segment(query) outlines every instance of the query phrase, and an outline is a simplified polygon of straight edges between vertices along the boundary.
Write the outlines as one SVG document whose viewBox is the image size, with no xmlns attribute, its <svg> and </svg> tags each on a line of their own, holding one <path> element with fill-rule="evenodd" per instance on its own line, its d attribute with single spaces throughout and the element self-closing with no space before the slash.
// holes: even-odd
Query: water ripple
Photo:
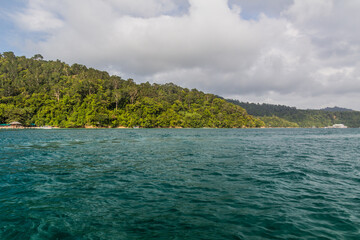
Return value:
<svg viewBox="0 0 360 240">
<path fill-rule="evenodd" d="M 360 192 L 358 186 L 360 182 L 359 141 L 360 131 L 356 129 L 224 129 L 108 129 L 76 129 L 40 131 L 31 130 L 9 131 L 0 131 L 0 239 L 201 239 L 360 239 Z"/>
</svg>

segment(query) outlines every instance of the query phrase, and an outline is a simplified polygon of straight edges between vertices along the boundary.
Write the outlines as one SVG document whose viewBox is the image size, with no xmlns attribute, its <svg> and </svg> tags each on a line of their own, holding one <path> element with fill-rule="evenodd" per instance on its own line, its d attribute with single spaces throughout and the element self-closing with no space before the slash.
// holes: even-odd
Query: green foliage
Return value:
<svg viewBox="0 0 360 240">
<path fill-rule="evenodd" d="M 260 104 L 240 102 L 236 100 L 227 100 L 230 102 L 242 107 L 247 110 L 249 114 L 260 117 L 261 121 L 262 119 L 268 127 L 270 123 L 274 128 L 276 123 L 276 127 L 290 127 L 288 122 L 297 124 L 300 127 L 323 127 L 330 126 L 341 123 L 349 127 L 356 128 L 360 128 L 360 112 L 356 111 L 350 111 L 347 109 L 336 108 L 336 111 L 329 109 L 329 111 L 323 110 L 302 110 L 291 107 L 279 105 L 264 104 Z M 280 119 L 273 118 L 274 116 L 280 118 Z"/>
<path fill-rule="evenodd" d="M 288 121 L 284 119 L 280 118 L 276 116 L 264 116 L 259 118 L 265 123 L 266 127 L 281 127 L 292 128 L 296 128 L 300 126 L 296 123 Z"/>
<path fill-rule="evenodd" d="M 101 71 L 78 64 L 68 65 L 60 61 L 44 61 L 40 53 L 30 59 L 23 57 L 17 57 L 11 52 L 7 52 L 0 55 L 0 123 L 7 123 L 13 121 L 18 121 L 24 124 L 29 125 L 34 123 L 39 126 L 46 125 L 68 128 L 73 128 L 89 126 L 104 127 L 132 127 L 137 126 L 146 128 L 161 127 L 184 127 L 188 128 L 215 127 L 239 128 L 244 127 L 260 127 L 265 125 L 262 121 L 247 114 L 243 108 L 227 102 L 211 94 L 206 94 L 195 89 L 191 90 L 169 83 L 163 85 L 146 83 L 137 84 L 131 79 L 125 80 L 117 76 L 110 76 L 107 72 Z"/>
</svg>

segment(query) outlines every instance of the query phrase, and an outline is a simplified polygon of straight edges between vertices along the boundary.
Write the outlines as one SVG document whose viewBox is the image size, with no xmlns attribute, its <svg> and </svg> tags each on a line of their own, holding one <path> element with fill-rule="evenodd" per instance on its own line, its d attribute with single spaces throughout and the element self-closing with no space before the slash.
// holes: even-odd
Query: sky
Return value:
<svg viewBox="0 0 360 240">
<path fill-rule="evenodd" d="M 0 52 L 12 51 L 17 55 L 30 57 L 39 53 L 47 60 L 59 59 L 69 64 L 77 63 L 107 71 L 111 74 L 120 76 L 124 79 L 132 78 L 137 82 L 163 83 L 172 82 L 181 86 L 247 102 L 280 104 L 305 109 L 314 109 L 337 106 L 360 110 L 360 105 L 357 101 L 360 97 L 360 33 L 358 25 L 360 21 L 360 0 L 174 0 L 11 0 L 0 0 Z"/>
</svg>

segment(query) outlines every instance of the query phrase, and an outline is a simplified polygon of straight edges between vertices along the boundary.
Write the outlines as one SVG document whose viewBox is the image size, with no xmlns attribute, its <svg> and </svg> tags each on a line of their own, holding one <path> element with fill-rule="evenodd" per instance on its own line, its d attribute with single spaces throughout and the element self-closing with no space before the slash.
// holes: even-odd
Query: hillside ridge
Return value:
<svg viewBox="0 0 360 240">
<path fill-rule="evenodd" d="M 352 128 L 360 128 L 360 112 L 344 108 L 339 108 L 339 107 L 320 109 L 321 110 L 309 109 L 305 110 L 283 105 L 277 105 L 264 103 L 262 104 L 257 103 L 241 102 L 239 100 L 227 99 L 227 101 L 242 107 L 250 114 L 259 118 L 264 122 L 267 127 L 316 127 L 327 127 L 336 124 L 343 124 Z"/>
<path fill-rule="evenodd" d="M 31 58 L 15 56 L 13 52 L 5 52 L 0 55 L 0 123 L 9 123 L 15 120 L 25 125 L 50 126 L 67 128 L 86 127 L 124 127 L 167 128 L 171 127 L 196 128 L 206 127 L 217 128 L 237 128 L 260 127 L 265 126 L 262 121 L 249 115 L 242 107 L 230 103 L 211 94 L 206 94 L 195 89 L 190 90 L 171 83 L 163 84 L 135 83 L 133 79 L 124 80 L 119 76 L 110 76 L 107 72 L 94 69 L 78 64 L 69 65 L 59 60 L 55 61 L 45 61 L 41 55 L 37 54 Z"/>
</svg>

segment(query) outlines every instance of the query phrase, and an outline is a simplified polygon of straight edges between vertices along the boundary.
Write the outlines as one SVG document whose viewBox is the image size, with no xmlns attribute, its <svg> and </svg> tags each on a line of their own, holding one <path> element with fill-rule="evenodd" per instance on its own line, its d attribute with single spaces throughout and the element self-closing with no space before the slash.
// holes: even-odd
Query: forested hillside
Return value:
<svg viewBox="0 0 360 240">
<path fill-rule="evenodd" d="M 276 126 L 271 125 L 270 121 L 273 121 L 274 124 L 277 124 L 276 127 L 288 127 L 289 123 L 296 124 L 300 127 L 323 127 L 330 126 L 341 123 L 349 127 L 357 128 L 360 127 L 360 112 L 346 109 L 342 112 L 342 108 L 330 108 L 329 112 L 325 109 L 319 110 L 302 110 L 291 107 L 281 105 L 263 104 L 259 104 L 243 102 L 239 102 L 238 100 L 226 100 L 228 101 L 242 107 L 247 110 L 249 114 L 260 117 L 264 121 L 267 126 Z M 268 117 L 274 117 L 281 118 L 274 122 L 274 119 Z M 286 122 L 281 121 L 285 120 Z"/>
<path fill-rule="evenodd" d="M 12 121 L 18 121 L 26 125 L 36 125 L 41 126 L 46 125 L 62 127 L 83 127 L 87 126 L 106 127 L 164 127 L 214 127 L 225 128 L 260 127 L 264 125 L 262 121 L 251 116 L 242 108 L 217 97 L 212 94 L 206 94 L 195 89 L 189 90 L 170 83 L 164 85 L 145 83 L 137 84 L 131 79 L 125 80 L 118 76 L 110 76 L 107 72 L 101 71 L 78 64 L 68 65 L 60 61 L 44 61 L 42 55 L 36 55 L 32 58 L 18 57 L 11 52 L 4 52 L 0 57 L 0 123 L 8 123 Z"/>
<path fill-rule="evenodd" d="M 338 107 L 334 106 L 336 107 L 327 107 L 319 110 L 330 112 L 350 112 L 355 110 L 344 108 Z"/>
</svg>

